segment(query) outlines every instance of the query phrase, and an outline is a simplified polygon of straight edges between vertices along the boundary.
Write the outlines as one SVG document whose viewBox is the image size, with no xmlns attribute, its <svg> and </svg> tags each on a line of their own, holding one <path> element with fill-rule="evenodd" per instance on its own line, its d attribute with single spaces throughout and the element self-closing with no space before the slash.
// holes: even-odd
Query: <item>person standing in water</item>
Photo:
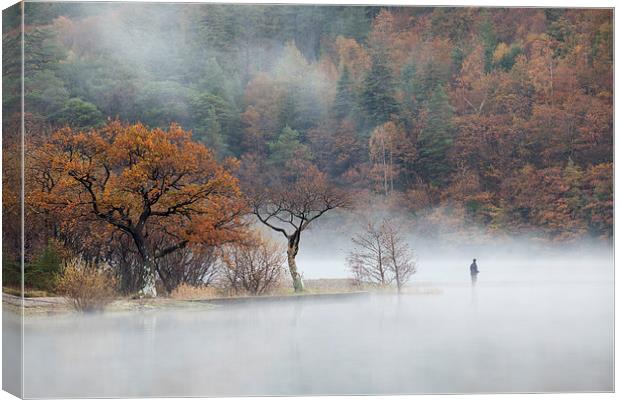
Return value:
<svg viewBox="0 0 620 400">
<path fill-rule="evenodd" d="M 470 266 L 470 272 L 471 276 L 472 284 L 475 284 L 477 280 L 477 275 L 479 272 L 478 267 L 476 261 L 476 259 L 473 259 L 473 261 L 471 265 Z"/>
</svg>

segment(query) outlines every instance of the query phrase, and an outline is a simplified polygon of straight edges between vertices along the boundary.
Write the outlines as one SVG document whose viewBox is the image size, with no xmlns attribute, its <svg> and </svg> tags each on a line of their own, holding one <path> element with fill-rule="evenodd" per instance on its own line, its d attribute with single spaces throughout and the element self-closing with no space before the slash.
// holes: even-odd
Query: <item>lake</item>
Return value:
<svg viewBox="0 0 620 400">
<path fill-rule="evenodd" d="M 475 286 L 470 281 L 467 261 L 426 262 L 412 282 L 417 294 L 372 294 L 350 297 L 254 302 L 215 306 L 211 309 L 106 313 L 95 316 L 68 315 L 49 317 L 27 317 L 25 327 L 25 397 L 105 397 L 379 394 L 613 391 L 613 260 L 610 253 L 578 259 L 557 258 L 518 260 L 509 257 L 478 260 L 481 273 Z M 14 317 L 4 312 L 4 324 L 14 323 Z"/>
</svg>

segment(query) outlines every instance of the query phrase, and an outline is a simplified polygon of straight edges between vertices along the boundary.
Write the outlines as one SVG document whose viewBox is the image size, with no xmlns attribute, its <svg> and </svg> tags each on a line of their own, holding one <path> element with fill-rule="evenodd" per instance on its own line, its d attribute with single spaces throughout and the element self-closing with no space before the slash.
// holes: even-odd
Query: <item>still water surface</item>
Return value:
<svg viewBox="0 0 620 400">
<path fill-rule="evenodd" d="M 437 275 L 420 273 L 414 287 L 428 294 L 390 295 L 369 295 L 345 298 L 291 300 L 218 306 L 213 309 L 112 313 L 96 316 L 27 317 L 25 328 L 25 397 L 109 397 L 353 394 L 528 392 L 613 391 L 613 263 L 609 258 L 590 263 L 587 274 L 582 268 L 568 267 L 566 261 L 546 261 L 537 265 L 497 260 L 480 265 L 481 273 L 475 287 L 470 284 L 467 265 L 456 268 L 450 262 L 438 268 Z"/>
</svg>

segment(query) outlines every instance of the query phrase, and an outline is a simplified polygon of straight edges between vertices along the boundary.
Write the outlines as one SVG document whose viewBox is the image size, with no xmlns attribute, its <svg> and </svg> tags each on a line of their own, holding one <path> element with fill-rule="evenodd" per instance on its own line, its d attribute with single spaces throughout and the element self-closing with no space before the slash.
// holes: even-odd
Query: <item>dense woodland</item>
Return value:
<svg viewBox="0 0 620 400">
<path fill-rule="evenodd" d="M 170 275 L 169 288 L 192 278 L 178 272 L 179 259 L 206 266 L 212 247 L 232 242 L 253 208 L 243 198 L 260 188 L 293 187 L 309 180 L 323 188 L 332 187 L 372 209 L 377 204 L 437 223 L 514 234 L 531 233 L 546 240 L 561 241 L 585 237 L 610 238 L 613 232 L 613 19 L 612 10 L 550 9 L 214 5 L 188 4 L 117 4 L 27 3 L 25 15 L 25 100 L 27 145 L 33 158 L 26 161 L 27 213 L 33 220 L 26 259 L 50 256 L 48 238 L 55 237 L 79 252 L 107 249 L 129 264 L 137 248 L 117 244 L 134 241 L 143 260 L 161 259 L 159 276 Z M 208 217 L 182 202 L 179 221 L 200 214 L 188 227 L 177 221 L 170 225 L 183 226 L 183 234 L 155 224 L 130 231 L 121 215 L 81 225 L 53 188 L 61 171 L 75 174 L 75 166 L 57 165 L 71 147 L 96 158 L 104 154 L 121 169 L 133 163 L 119 151 L 151 136 L 164 138 L 149 148 L 159 154 L 173 154 L 176 165 L 192 165 L 192 189 L 218 181 L 218 198 L 209 198 Z M 16 209 L 18 190 L 10 181 L 19 164 L 8 155 L 18 142 L 20 95 L 19 64 L 20 28 L 15 7 L 3 13 L 3 98 L 5 154 L 5 222 Z M 124 274 L 125 287 L 139 287 L 144 277 Z M 139 245 L 147 239 L 178 247 L 165 254 L 165 245 Z M 11 238 L 5 235 L 5 251 L 13 255 Z M 128 177 L 120 173 L 118 179 L 149 179 L 147 174 Z M 99 150 L 85 149 L 96 138 Z M 81 179 L 82 189 L 89 187 L 88 179 Z M 176 146 L 159 149 L 168 140 Z"/>
</svg>

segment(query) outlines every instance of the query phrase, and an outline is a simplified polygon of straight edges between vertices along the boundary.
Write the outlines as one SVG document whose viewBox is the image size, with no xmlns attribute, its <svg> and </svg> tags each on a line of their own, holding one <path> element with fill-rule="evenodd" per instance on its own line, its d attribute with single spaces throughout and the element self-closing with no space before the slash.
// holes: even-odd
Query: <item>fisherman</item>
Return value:
<svg viewBox="0 0 620 400">
<path fill-rule="evenodd" d="M 480 273 L 479 272 L 478 267 L 476 261 L 476 259 L 473 259 L 473 261 L 471 265 L 470 266 L 470 272 L 472 275 Z"/>
<path fill-rule="evenodd" d="M 473 259 L 473 261 L 471 265 L 470 266 L 470 272 L 471 276 L 472 284 L 475 284 L 477 280 L 477 275 L 479 272 L 478 267 L 476 261 L 476 259 Z"/>
</svg>

